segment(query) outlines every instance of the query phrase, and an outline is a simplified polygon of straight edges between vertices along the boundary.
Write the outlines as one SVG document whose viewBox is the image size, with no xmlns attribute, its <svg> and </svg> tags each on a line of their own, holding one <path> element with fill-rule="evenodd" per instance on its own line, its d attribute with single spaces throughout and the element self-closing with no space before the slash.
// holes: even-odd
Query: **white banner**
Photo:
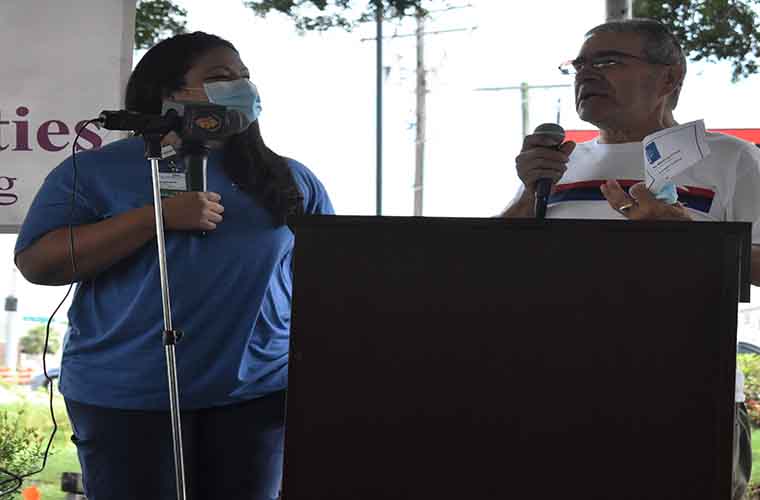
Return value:
<svg viewBox="0 0 760 500">
<path fill-rule="evenodd" d="M 0 64 L 0 232 L 17 232 L 33 198 L 48 172 L 70 154 L 76 133 L 85 120 L 96 117 L 102 109 L 122 109 L 123 93 L 132 65 L 134 38 L 135 0 L 2 0 L 0 7 L 0 45 L 3 55 Z M 82 133 L 78 143 L 81 149 L 91 149 L 122 136 L 118 133 L 109 133 L 91 125 Z"/>
</svg>

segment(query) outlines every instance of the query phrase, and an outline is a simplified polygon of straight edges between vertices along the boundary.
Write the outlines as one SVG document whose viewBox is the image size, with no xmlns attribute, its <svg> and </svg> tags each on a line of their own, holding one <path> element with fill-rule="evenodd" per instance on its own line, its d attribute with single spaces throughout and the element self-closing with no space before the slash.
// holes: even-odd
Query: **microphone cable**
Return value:
<svg viewBox="0 0 760 500">
<path fill-rule="evenodd" d="M 42 358 L 44 376 L 48 383 L 49 409 L 53 427 L 43 455 L 42 465 L 36 470 L 21 474 L 15 474 L 7 470 L 0 468 L 0 472 L 10 477 L 0 481 L 0 498 L 13 494 L 19 491 L 23 484 L 24 479 L 43 471 L 46 466 L 53 440 L 57 432 L 58 427 L 53 406 L 53 396 L 54 392 L 53 381 L 47 370 L 46 357 L 48 348 L 51 324 L 55 316 L 63 305 L 73 289 L 77 268 L 74 247 L 74 215 L 76 204 L 78 173 L 76 165 L 76 150 L 82 131 L 91 124 L 100 122 L 101 118 L 95 118 L 87 121 L 80 127 L 72 144 L 72 168 L 73 172 L 68 229 L 69 239 L 69 247 L 72 270 L 72 280 L 65 294 L 48 319 L 46 328 Z"/>
</svg>

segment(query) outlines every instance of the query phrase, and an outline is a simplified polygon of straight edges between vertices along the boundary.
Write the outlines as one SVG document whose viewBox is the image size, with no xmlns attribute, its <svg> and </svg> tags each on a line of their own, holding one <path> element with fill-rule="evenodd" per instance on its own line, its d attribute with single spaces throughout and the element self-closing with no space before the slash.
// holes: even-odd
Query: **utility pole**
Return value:
<svg viewBox="0 0 760 500">
<path fill-rule="evenodd" d="M 566 88 L 572 88 L 572 85 L 568 84 L 544 85 L 530 85 L 526 82 L 522 82 L 519 86 L 497 87 L 490 87 L 476 88 L 475 91 L 494 91 L 515 90 L 519 90 L 521 98 L 522 134 L 523 138 L 531 133 L 530 112 L 530 89 Z"/>
<path fill-rule="evenodd" d="M 425 131 L 426 123 L 426 115 L 427 73 L 424 60 L 424 37 L 428 35 L 437 35 L 447 33 L 475 30 L 477 27 L 438 30 L 425 32 L 425 13 L 450 11 L 473 6 L 468 4 L 463 6 L 450 6 L 441 10 L 424 12 L 419 9 L 415 14 L 417 26 L 414 34 L 394 35 L 388 38 L 401 38 L 414 36 L 416 40 L 416 113 L 415 151 L 414 200 L 414 216 L 422 215 L 423 204 L 424 170 L 424 162 L 426 135 Z M 377 34 L 375 39 L 377 44 L 377 147 L 378 154 L 377 161 L 377 215 L 381 215 L 381 157 L 382 123 L 381 119 L 382 105 L 382 7 L 382 0 L 375 0 L 376 10 Z M 364 38 L 360 41 L 372 40 Z"/>
<path fill-rule="evenodd" d="M 416 92 L 415 161 L 414 200 L 414 216 L 422 216 L 423 206 L 424 167 L 426 131 L 426 108 L 427 78 L 424 60 L 424 16 L 419 10 L 416 14 L 417 27 L 416 32 L 416 52 L 417 56 L 416 63 Z"/>
<path fill-rule="evenodd" d="M 522 82 L 519 88 L 521 96 L 521 105 L 522 127 L 522 133 L 523 137 L 527 136 L 530 132 L 530 121 L 529 114 L 530 110 L 529 99 L 529 93 L 530 87 L 527 82 Z"/>
<path fill-rule="evenodd" d="M 426 33 L 425 30 L 424 13 L 419 10 L 416 13 L 417 26 L 415 35 L 416 39 L 416 99 L 415 152 L 414 201 L 413 216 L 423 216 L 424 169 L 426 137 L 426 96 L 428 91 L 427 86 L 427 72 L 424 60 L 424 39 L 425 35 L 446 33 L 469 30 L 461 28 L 442 30 Z M 435 12 L 448 11 L 472 7 L 471 3 L 463 6 L 451 6 Z"/>
<path fill-rule="evenodd" d="M 383 55 L 382 51 L 383 35 L 383 26 L 384 10 L 382 0 L 375 0 L 376 13 L 376 216 L 382 215 L 382 148 L 383 144 L 382 137 L 382 127 L 383 123 L 382 116 L 383 107 L 382 103 L 383 79 Z"/>
<path fill-rule="evenodd" d="M 632 18 L 632 0 L 606 0 L 606 20 L 610 21 L 628 19 Z"/>
<path fill-rule="evenodd" d="M 18 301 L 15 295 L 16 290 L 17 270 L 13 267 L 10 282 L 10 292 L 5 301 L 5 336 L 6 340 L 5 347 L 5 366 L 12 369 L 16 369 L 17 353 L 17 345 L 14 337 L 14 327 Z"/>
</svg>

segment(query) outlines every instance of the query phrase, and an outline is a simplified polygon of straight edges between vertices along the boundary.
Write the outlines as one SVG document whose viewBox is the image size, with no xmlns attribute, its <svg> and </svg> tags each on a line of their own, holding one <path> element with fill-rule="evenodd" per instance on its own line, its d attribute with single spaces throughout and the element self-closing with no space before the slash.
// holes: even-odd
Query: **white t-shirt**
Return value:
<svg viewBox="0 0 760 500">
<path fill-rule="evenodd" d="M 693 220 L 704 221 L 740 221 L 753 223 L 752 244 L 760 244 L 760 149 L 750 143 L 728 135 L 707 133 L 706 141 L 710 148 L 711 154 L 673 179 L 678 188 L 679 201 L 684 204 Z M 643 143 L 601 144 L 595 140 L 578 144 L 570 157 L 565 174 L 556 185 L 550 197 L 547 209 L 547 218 L 592 219 L 624 219 L 623 215 L 612 209 L 598 188 L 605 180 L 616 179 L 625 189 L 643 180 L 644 170 Z M 736 385 L 736 402 L 744 401 L 743 377 L 737 370 Z M 513 202 L 521 196 L 524 188 L 521 188 Z"/>
</svg>

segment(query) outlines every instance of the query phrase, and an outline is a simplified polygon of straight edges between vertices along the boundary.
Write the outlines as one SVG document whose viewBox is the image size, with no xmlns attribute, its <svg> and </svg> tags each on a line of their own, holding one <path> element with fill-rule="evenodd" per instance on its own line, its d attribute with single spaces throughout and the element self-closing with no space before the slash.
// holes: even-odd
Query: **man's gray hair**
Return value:
<svg viewBox="0 0 760 500">
<path fill-rule="evenodd" d="M 683 68 L 683 75 L 681 81 L 669 98 L 668 103 L 670 108 L 675 110 L 686 73 L 687 64 L 685 55 L 678 41 L 665 25 L 653 19 L 643 18 L 634 18 L 607 22 L 593 28 L 586 33 L 586 38 L 596 33 L 632 33 L 639 34 L 643 39 L 643 54 L 647 61 L 654 63 L 670 65 L 680 64 Z"/>
</svg>

